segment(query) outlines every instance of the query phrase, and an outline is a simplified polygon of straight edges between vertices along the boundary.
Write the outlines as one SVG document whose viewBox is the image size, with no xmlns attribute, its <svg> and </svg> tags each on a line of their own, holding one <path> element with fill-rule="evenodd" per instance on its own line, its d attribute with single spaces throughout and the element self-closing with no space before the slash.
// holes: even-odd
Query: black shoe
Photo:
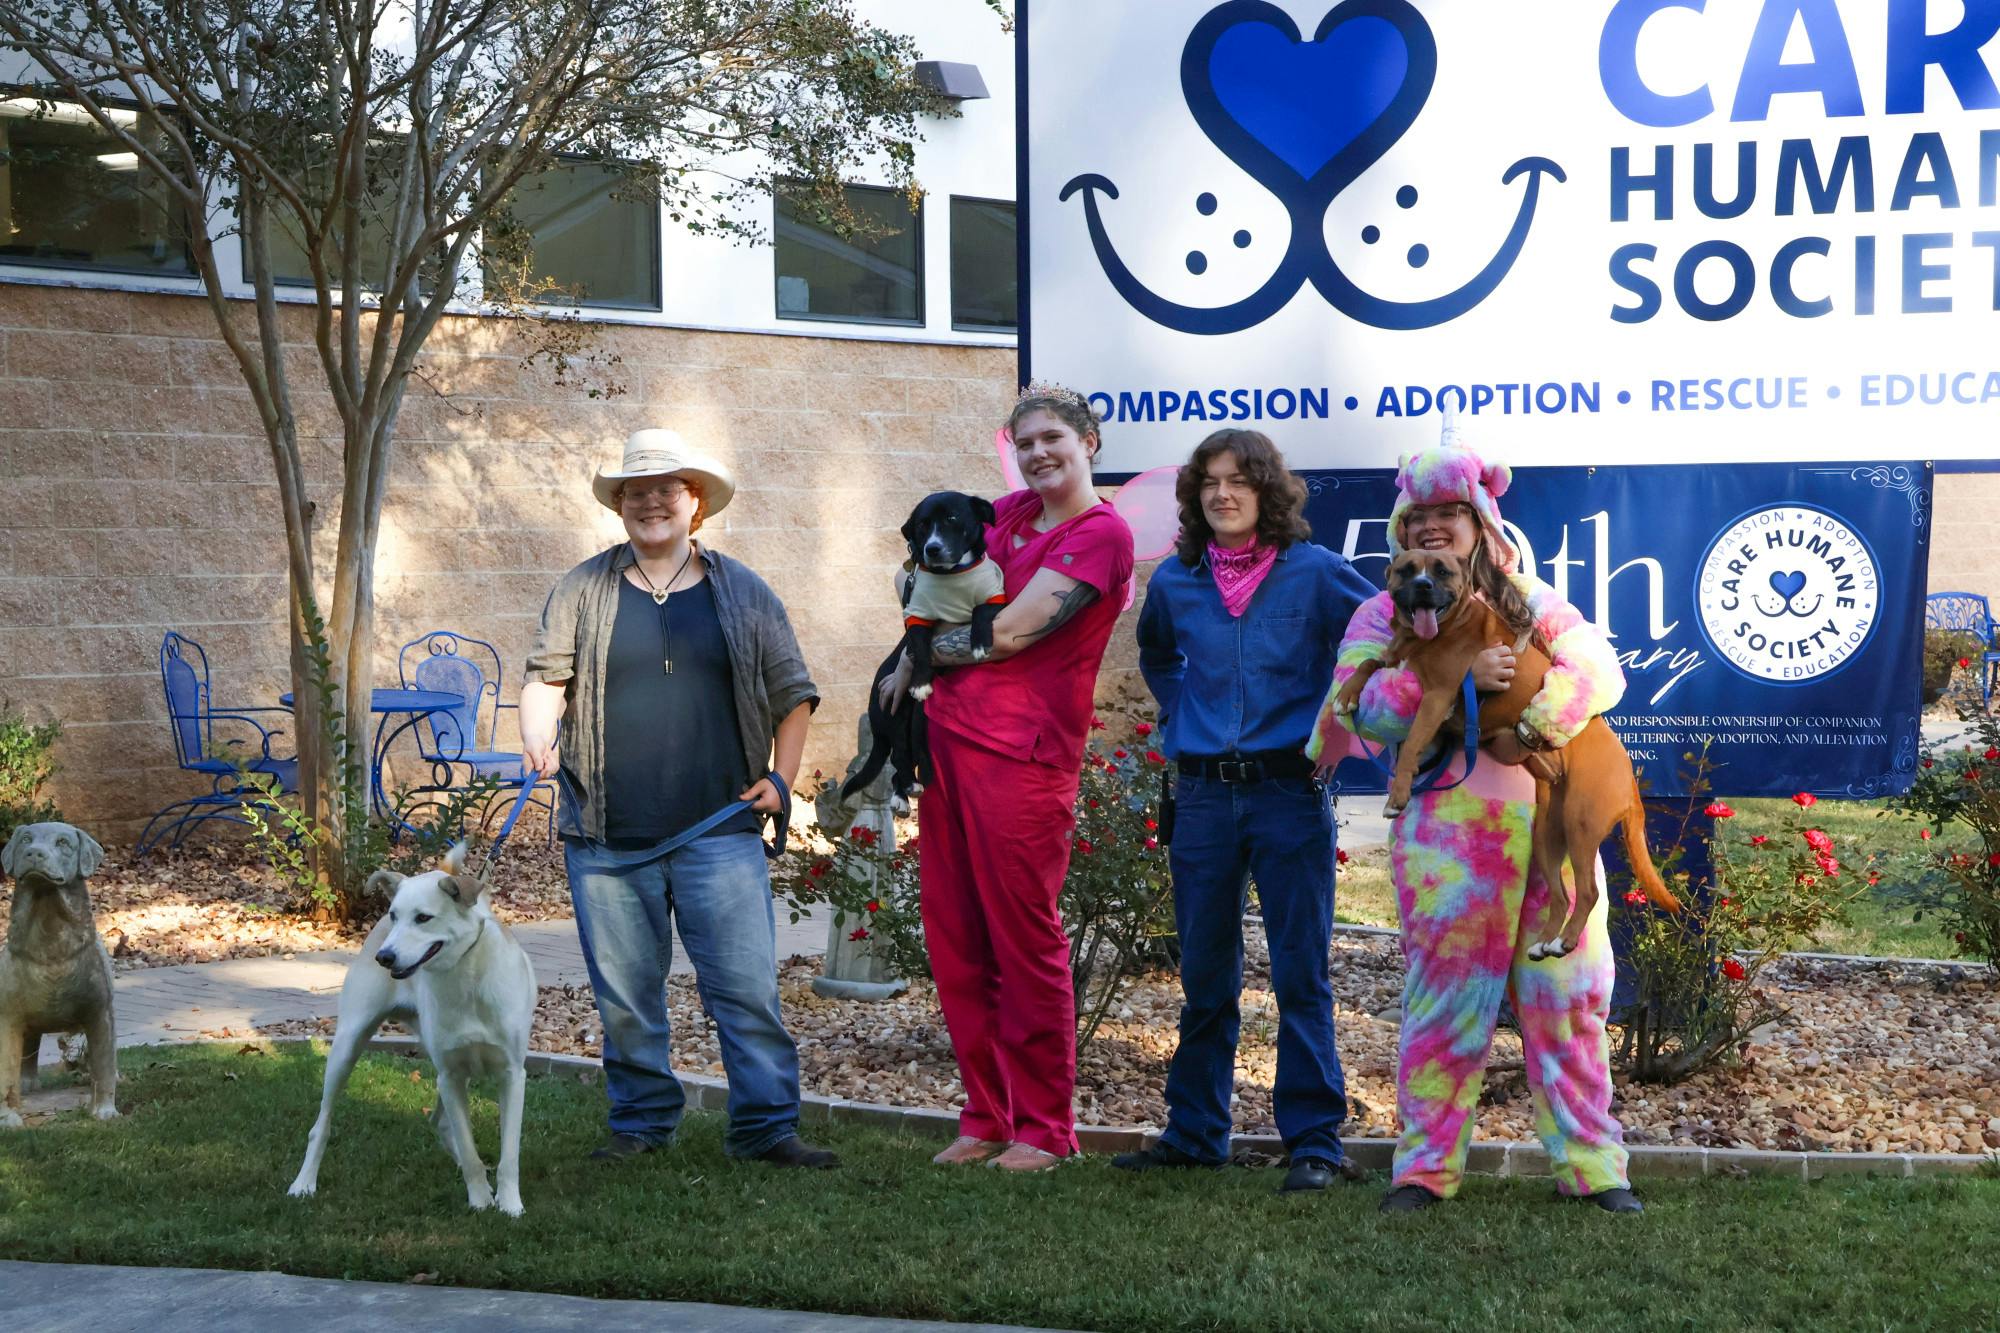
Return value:
<svg viewBox="0 0 2000 1333">
<path fill-rule="evenodd" d="M 1344 1160 L 1336 1162 L 1315 1156 L 1294 1160 L 1277 1192 L 1284 1193 L 1318 1191 L 1326 1189 L 1341 1180 L 1359 1180 L 1362 1174 L 1349 1162 Z"/>
<path fill-rule="evenodd" d="M 637 1135 L 623 1132 L 613 1134 L 607 1142 L 589 1154 L 590 1160 L 603 1161 L 621 1161 L 651 1152 L 658 1146 L 652 1141 Z"/>
<path fill-rule="evenodd" d="M 1422 1186 L 1410 1184 L 1396 1187 L 1387 1193 L 1378 1208 L 1382 1213 L 1405 1213 L 1417 1211 L 1442 1202 L 1442 1198 Z"/>
<path fill-rule="evenodd" d="M 776 1166 L 815 1169 L 829 1169 L 840 1166 L 840 1160 L 834 1152 L 809 1145 L 795 1134 L 780 1141 L 752 1159 Z"/>
<path fill-rule="evenodd" d="M 1220 1170 L 1224 1164 L 1206 1162 L 1164 1142 L 1157 1142 L 1143 1150 L 1115 1155 L 1110 1164 L 1116 1168 L 1133 1171 L 1144 1171 L 1162 1168 Z"/>
<path fill-rule="evenodd" d="M 1629 1187 L 1616 1187 L 1583 1196 L 1570 1196 L 1592 1204 L 1605 1211 L 1615 1213 L 1643 1213 L 1643 1204 Z"/>
</svg>

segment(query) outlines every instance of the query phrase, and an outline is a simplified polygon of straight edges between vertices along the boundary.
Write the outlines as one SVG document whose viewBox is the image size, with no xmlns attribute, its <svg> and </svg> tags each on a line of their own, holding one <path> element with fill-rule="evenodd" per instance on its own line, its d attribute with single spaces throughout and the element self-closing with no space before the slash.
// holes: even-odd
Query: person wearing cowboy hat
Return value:
<svg viewBox="0 0 2000 1333">
<path fill-rule="evenodd" d="M 736 487 L 728 469 L 665 429 L 644 429 L 629 436 L 618 469 L 597 472 L 591 490 L 623 523 L 627 538 L 564 574 L 545 605 L 518 710 L 526 764 L 537 775 L 559 780 L 558 821 L 577 924 L 602 1026 L 611 1138 L 593 1157 L 620 1161 L 668 1144 L 676 1132 L 686 1097 L 671 1068 L 665 986 L 676 925 L 717 1028 L 729 1087 L 726 1153 L 785 1166 L 834 1167 L 835 1155 L 800 1140 L 798 1060 L 780 1012 L 772 899 L 761 828 L 765 814 L 782 814 L 802 756 L 811 712 L 819 701 L 782 603 L 755 572 L 693 538 L 705 520 L 728 506 Z"/>
</svg>

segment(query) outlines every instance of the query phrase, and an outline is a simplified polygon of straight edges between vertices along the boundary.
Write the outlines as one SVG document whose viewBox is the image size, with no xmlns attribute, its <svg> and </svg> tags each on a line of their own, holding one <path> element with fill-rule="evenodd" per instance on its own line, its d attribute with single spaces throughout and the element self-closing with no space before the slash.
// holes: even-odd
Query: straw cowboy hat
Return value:
<svg viewBox="0 0 2000 1333">
<path fill-rule="evenodd" d="M 648 428 L 633 432 L 625 442 L 622 460 L 617 470 L 599 470 L 592 482 L 593 495 L 608 509 L 618 511 L 617 489 L 622 482 L 639 477 L 678 476 L 694 479 L 701 488 L 707 517 L 724 509 L 733 496 L 734 482 L 728 470 L 716 460 L 687 446 L 677 431 L 661 428 Z"/>
</svg>

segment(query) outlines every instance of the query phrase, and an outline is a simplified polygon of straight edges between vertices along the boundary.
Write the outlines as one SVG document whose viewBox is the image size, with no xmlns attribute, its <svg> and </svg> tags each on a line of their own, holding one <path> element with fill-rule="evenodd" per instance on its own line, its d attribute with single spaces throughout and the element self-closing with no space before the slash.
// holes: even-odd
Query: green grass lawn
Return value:
<svg viewBox="0 0 2000 1333">
<path fill-rule="evenodd" d="M 1952 957 L 1952 947 L 1939 933 L 1933 920 L 1913 921 L 1908 910 L 1878 891 L 1864 895 L 1849 906 L 1850 923 L 1828 928 L 1810 948 L 1826 952 L 1880 956 Z M 1884 802 L 1822 801 L 1813 807 L 1810 823 L 1834 837 L 1842 861 L 1864 879 L 1870 853 L 1874 854 L 1887 886 L 1895 882 L 1896 870 L 1892 859 L 1914 849 L 1916 824 L 1881 813 Z M 1395 926 L 1399 918 L 1385 850 L 1373 849 L 1353 855 L 1337 875 L 1336 919 L 1344 923 Z M 1788 799 L 1733 799 L 1734 818 L 1718 822 L 1722 835 L 1739 841 L 1759 833 L 1775 837 L 1783 835 L 1796 808 Z M 1941 849 L 1956 847 L 1949 834 L 1934 844 Z"/>
<path fill-rule="evenodd" d="M 457 1175 L 419 1114 L 435 1095 L 427 1064 L 389 1056 L 365 1060 L 340 1107 L 316 1199 L 286 1198 L 316 1104 L 322 1059 L 301 1045 L 247 1055 L 230 1046 L 126 1052 L 122 1121 L 102 1125 L 75 1115 L 0 1139 L 0 1255 L 29 1260 L 224 1267 L 398 1282 L 426 1272 L 442 1283 L 1091 1329 L 1378 1329 L 1935 1328 L 1990 1327 L 1993 1305 L 1988 1239 L 2000 1223 L 2000 1179 L 1641 1181 L 1650 1212 L 1631 1219 L 1552 1201 L 1547 1181 L 1474 1180 L 1453 1205 L 1394 1220 L 1375 1213 L 1380 1181 L 1310 1198 L 1278 1198 L 1274 1169 L 1130 1178 L 1093 1159 L 1035 1178 L 928 1166 L 934 1144 L 850 1126 L 814 1130 L 847 1158 L 839 1172 L 787 1173 L 724 1159 L 716 1117 L 692 1117 L 676 1148 L 612 1168 L 583 1160 L 602 1132 L 603 1092 L 560 1077 L 530 1080 L 523 1169 L 524 1219 L 467 1212 Z M 495 1109 L 482 1088 L 474 1126 L 489 1160 L 497 1137 Z"/>
</svg>

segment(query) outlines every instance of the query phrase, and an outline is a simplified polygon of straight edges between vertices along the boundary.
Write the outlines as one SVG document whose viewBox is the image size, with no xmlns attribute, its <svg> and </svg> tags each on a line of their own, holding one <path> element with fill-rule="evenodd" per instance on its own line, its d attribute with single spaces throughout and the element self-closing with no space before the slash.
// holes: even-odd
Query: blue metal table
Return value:
<svg viewBox="0 0 2000 1333">
<path fill-rule="evenodd" d="M 409 731 L 431 714 L 464 708 L 467 701 L 459 694 L 392 687 L 376 687 L 371 692 L 370 710 L 379 717 L 370 758 L 370 806 L 377 815 L 385 816 L 399 825 L 403 823 L 388 802 L 382 783 L 383 762 L 390 747 L 398 737 Z M 280 703 L 287 708 L 293 707 L 293 695 L 288 692 L 280 696 Z"/>
</svg>

